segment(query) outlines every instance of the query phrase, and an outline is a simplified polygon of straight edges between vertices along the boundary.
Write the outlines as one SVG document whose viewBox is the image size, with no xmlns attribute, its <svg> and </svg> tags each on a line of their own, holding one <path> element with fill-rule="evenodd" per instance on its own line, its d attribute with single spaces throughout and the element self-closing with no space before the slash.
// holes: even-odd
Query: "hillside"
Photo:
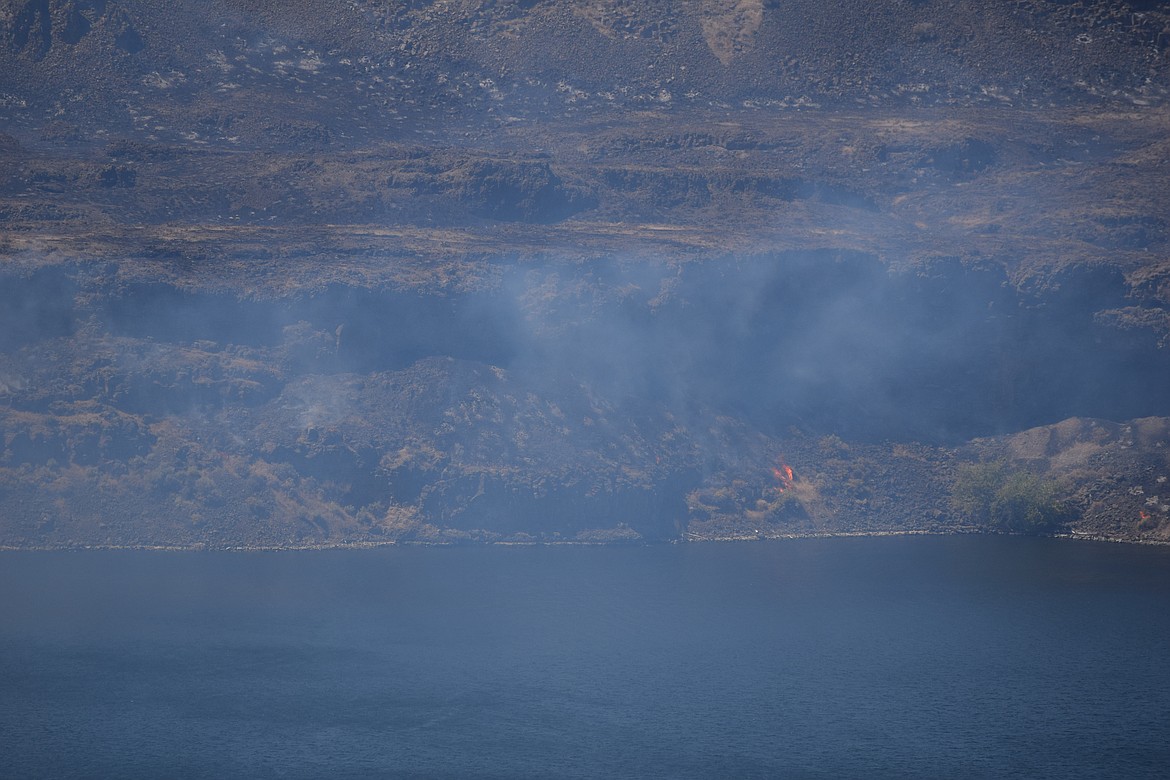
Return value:
<svg viewBox="0 0 1170 780">
<path fill-rule="evenodd" d="M 1170 540 L 1167 433 L 1170 410 L 1170 110 L 1170 10 L 1151 2 L 763 2 L 187 2 L 175 5 L 105 0 L 5 0 L 0 18 L 0 546 L 282 547 L 393 542 L 606 542 L 916 531 L 1027 530 L 1145 541 Z M 1032 490 L 1055 508 L 1042 524 L 1022 530 L 992 511 L 976 517 L 956 498 L 977 472 Z"/>
</svg>

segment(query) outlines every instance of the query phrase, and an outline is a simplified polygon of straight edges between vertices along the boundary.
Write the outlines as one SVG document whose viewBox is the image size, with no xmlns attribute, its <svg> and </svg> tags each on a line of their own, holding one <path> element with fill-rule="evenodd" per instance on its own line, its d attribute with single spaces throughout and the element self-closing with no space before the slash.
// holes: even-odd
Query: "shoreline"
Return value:
<svg viewBox="0 0 1170 780">
<path fill-rule="evenodd" d="M 683 537 L 672 539 L 607 542 L 568 540 L 554 541 L 507 541 L 441 542 L 415 541 L 346 542 L 296 546 L 229 546 L 219 547 L 204 545 L 183 546 L 173 545 L 92 545 L 22 546 L 0 545 L 0 553 L 19 552 L 147 551 L 152 552 L 216 552 L 237 553 L 260 552 L 302 552 L 416 547 L 423 548 L 552 547 L 584 547 L 607 548 L 643 546 L 789 541 L 807 539 L 854 538 L 917 536 L 1006 536 L 1024 538 L 1042 538 L 1163 547 L 1170 547 L 1170 540 L 1135 539 L 1076 532 L 1048 534 L 1020 534 L 969 527 L 948 531 L 918 529 L 874 531 L 846 531 L 815 533 L 797 533 L 766 536 L 749 535 L 722 537 Z"/>
</svg>

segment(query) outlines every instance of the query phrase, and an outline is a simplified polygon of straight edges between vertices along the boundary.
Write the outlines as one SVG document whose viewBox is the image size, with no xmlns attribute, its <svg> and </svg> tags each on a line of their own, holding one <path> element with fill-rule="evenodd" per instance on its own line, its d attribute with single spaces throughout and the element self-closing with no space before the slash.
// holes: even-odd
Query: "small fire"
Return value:
<svg viewBox="0 0 1170 780">
<path fill-rule="evenodd" d="M 1140 519 L 1144 521 L 1145 520 L 1149 519 L 1150 515 L 1146 512 L 1141 510 L 1139 510 Z"/>
<path fill-rule="evenodd" d="M 772 467 L 773 476 L 780 482 L 779 490 L 783 492 L 792 487 L 794 478 L 793 469 L 781 460 L 779 467 Z"/>
</svg>

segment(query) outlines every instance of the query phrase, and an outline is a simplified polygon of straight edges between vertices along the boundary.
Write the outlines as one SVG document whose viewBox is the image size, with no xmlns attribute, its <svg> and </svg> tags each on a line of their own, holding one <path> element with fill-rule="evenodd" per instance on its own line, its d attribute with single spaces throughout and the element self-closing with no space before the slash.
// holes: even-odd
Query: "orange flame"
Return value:
<svg viewBox="0 0 1170 780">
<path fill-rule="evenodd" d="M 773 466 L 772 471 L 774 477 L 780 482 L 779 491 L 783 492 L 792 486 L 794 478 L 793 469 L 781 460 L 779 468 Z"/>
<path fill-rule="evenodd" d="M 1145 520 L 1149 519 L 1150 515 L 1147 512 L 1139 510 L 1140 519 L 1144 521 Z"/>
</svg>

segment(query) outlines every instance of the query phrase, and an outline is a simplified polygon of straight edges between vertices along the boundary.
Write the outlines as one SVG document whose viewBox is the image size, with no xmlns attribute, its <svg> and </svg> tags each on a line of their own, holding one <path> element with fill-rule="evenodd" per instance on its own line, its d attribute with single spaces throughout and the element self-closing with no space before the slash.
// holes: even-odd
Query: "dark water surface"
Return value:
<svg viewBox="0 0 1170 780">
<path fill-rule="evenodd" d="M 1170 549 L 1053 540 L 983 537 L 896 537 L 620 548 L 471 548 L 262 553 L 77 552 L 0 554 L 0 777 L 586 777 L 1167 777 L 1170 770 Z"/>
</svg>

